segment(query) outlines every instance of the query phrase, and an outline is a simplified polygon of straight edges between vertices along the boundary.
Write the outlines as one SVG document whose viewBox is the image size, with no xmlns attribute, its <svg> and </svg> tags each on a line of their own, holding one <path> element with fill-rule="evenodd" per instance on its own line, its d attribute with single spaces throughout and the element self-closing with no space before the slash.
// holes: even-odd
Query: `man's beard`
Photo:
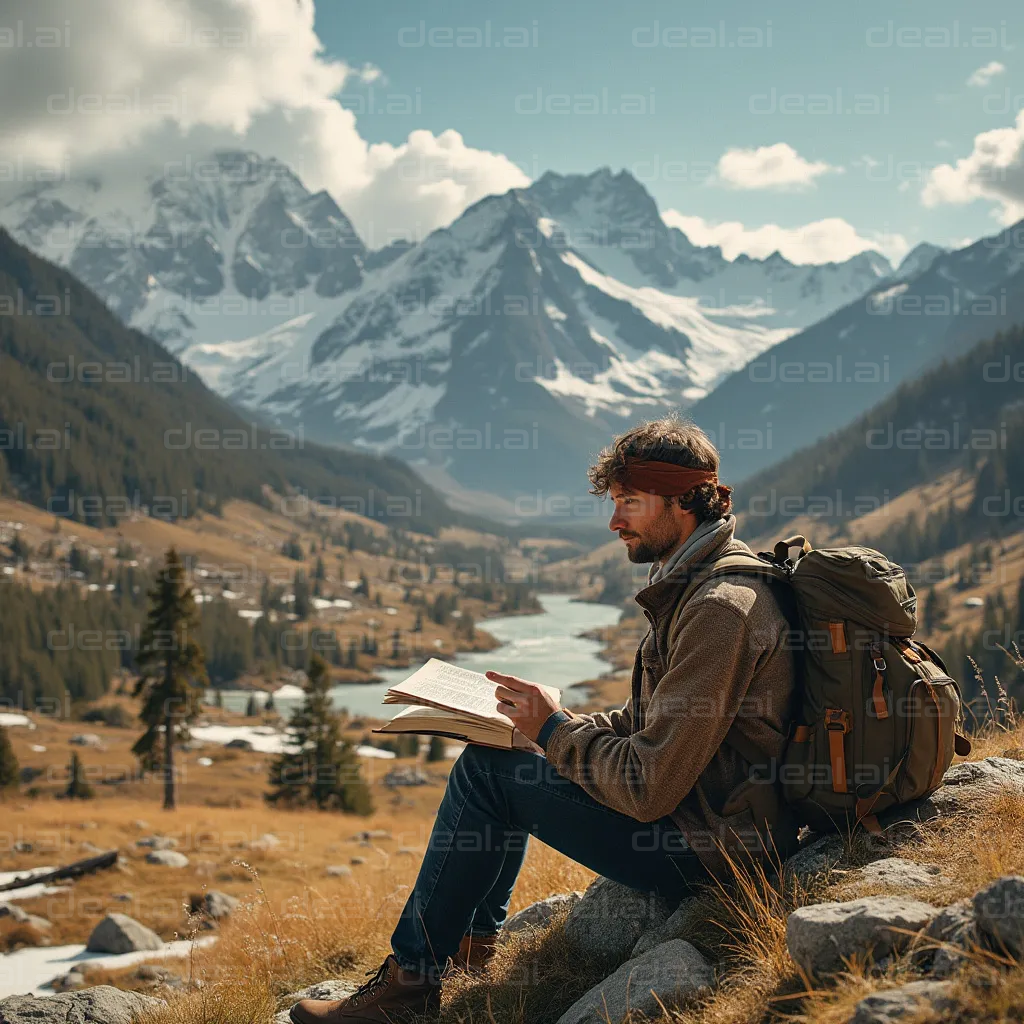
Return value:
<svg viewBox="0 0 1024 1024">
<path fill-rule="evenodd" d="M 659 544 L 649 540 L 638 540 L 631 546 L 627 546 L 627 555 L 630 561 L 637 564 L 652 563 L 660 560 L 662 555 L 669 545 L 665 543 Z"/>
</svg>

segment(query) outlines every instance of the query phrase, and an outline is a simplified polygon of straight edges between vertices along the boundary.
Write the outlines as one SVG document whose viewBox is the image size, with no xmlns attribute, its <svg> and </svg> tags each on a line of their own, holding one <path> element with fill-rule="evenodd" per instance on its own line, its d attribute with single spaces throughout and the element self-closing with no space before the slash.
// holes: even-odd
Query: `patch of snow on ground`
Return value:
<svg viewBox="0 0 1024 1024">
<path fill-rule="evenodd" d="M 65 885 L 48 885 L 39 883 L 7 892 L 0 892 L 0 902 L 8 902 L 18 900 L 30 899 L 46 895 L 63 892 L 69 887 Z M 46 874 L 54 870 L 54 867 L 38 867 L 40 868 L 25 869 L 18 871 L 0 872 L 0 886 L 21 878 L 31 878 Z"/>
<path fill-rule="evenodd" d="M 295 750 L 290 734 L 278 732 L 268 732 L 267 727 L 255 726 L 235 726 L 210 725 L 192 727 L 189 732 L 197 740 L 224 745 L 236 739 L 243 739 L 249 741 L 255 750 L 262 753 L 280 753 L 285 750 Z M 360 756 L 389 759 L 395 757 L 394 753 L 367 746 L 357 746 L 354 751 Z M 280 696 L 288 696 L 281 693 L 282 688 L 274 694 L 276 699 Z"/>
<path fill-rule="evenodd" d="M 386 750 L 382 750 L 371 746 L 366 746 L 360 745 L 355 748 L 356 754 L 360 756 L 383 759 L 394 759 L 396 756 L 394 752 Z"/>
<path fill-rule="evenodd" d="M 283 733 L 267 735 L 257 731 L 257 727 L 241 726 L 207 725 L 190 728 L 190 733 L 197 740 L 224 745 L 236 739 L 243 739 L 251 743 L 254 750 L 264 753 L 280 753 L 285 749 L 294 749 L 290 741 L 290 737 Z"/>
<path fill-rule="evenodd" d="M 84 965 L 118 968 L 153 959 L 188 957 L 193 944 L 190 940 L 180 940 L 165 944 L 163 949 L 120 954 L 87 953 L 84 944 L 23 949 L 0 957 L 0 998 L 20 994 L 43 996 L 54 995 L 53 990 L 41 987 L 77 966 Z M 195 945 L 201 947 L 217 941 L 215 935 L 196 940 Z"/>
<path fill-rule="evenodd" d="M 0 726 L 6 727 L 23 726 L 33 727 L 31 722 L 27 715 L 5 712 L 0 713 Z"/>
</svg>

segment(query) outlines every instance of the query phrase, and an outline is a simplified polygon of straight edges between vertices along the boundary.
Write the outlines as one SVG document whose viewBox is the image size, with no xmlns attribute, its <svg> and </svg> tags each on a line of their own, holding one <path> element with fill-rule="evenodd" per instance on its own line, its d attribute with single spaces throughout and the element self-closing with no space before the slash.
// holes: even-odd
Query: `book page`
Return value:
<svg viewBox="0 0 1024 1024">
<path fill-rule="evenodd" d="M 482 717 L 510 722 L 508 718 L 496 710 L 495 683 L 488 679 L 484 674 L 456 666 L 432 657 L 428 662 L 405 681 L 389 689 L 388 696 L 410 698 L 410 702 L 420 699 L 449 708 L 470 713 Z M 560 691 L 552 687 L 544 687 L 556 701 L 560 701 Z"/>
<path fill-rule="evenodd" d="M 413 733 L 447 736 L 465 741 L 504 748 L 526 749 L 543 756 L 544 750 L 508 722 L 509 730 L 502 729 L 499 724 L 461 716 L 456 713 L 431 707 L 412 706 L 404 709 L 382 727 L 371 731 L 382 734 Z"/>
<path fill-rule="evenodd" d="M 507 747 L 512 744 L 513 725 L 508 719 L 485 719 L 477 715 L 459 713 L 432 707 L 413 706 L 405 708 L 382 727 L 372 731 L 384 733 L 415 733 L 447 735 L 473 742 L 485 742 L 489 740 L 491 744 Z"/>
</svg>

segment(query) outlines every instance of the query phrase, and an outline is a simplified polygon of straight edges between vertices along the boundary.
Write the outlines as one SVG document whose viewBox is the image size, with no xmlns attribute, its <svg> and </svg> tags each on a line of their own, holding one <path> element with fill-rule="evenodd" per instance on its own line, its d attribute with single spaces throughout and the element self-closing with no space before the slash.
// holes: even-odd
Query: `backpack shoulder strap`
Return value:
<svg viewBox="0 0 1024 1024">
<path fill-rule="evenodd" d="M 693 577 L 685 588 L 676 605 L 669 625 L 668 636 L 671 637 L 685 604 L 701 586 L 713 579 L 729 575 L 743 575 L 783 581 L 788 580 L 788 574 L 785 569 L 751 553 L 736 552 L 721 557 Z"/>
</svg>

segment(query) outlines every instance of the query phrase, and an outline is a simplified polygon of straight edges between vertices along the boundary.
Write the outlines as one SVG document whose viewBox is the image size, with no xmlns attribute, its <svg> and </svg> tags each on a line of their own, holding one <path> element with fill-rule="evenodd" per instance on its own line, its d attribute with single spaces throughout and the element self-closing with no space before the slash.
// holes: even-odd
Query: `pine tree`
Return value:
<svg viewBox="0 0 1024 1024">
<path fill-rule="evenodd" d="M 268 693 L 266 701 L 264 705 L 264 713 L 272 713 L 276 712 L 276 707 L 274 701 L 273 692 Z"/>
<path fill-rule="evenodd" d="M 0 725 L 0 798 L 10 791 L 15 790 L 20 780 L 20 768 L 6 729 Z"/>
<path fill-rule="evenodd" d="M 304 557 L 303 551 L 297 534 L 292 534 L 290 538 L 282 545 L 282 554 L 286 557 L 298 561 L 302 561 Z"/>
<path fill-rule="evenodd" d="M 192 592 L 186 581 L 185 570 L 176 550 L 172 547 L 149 595 L 150 608 L 142 634 L 140 650 L 136 660 L 140 675 L 134 695 L 144 697 L 140 717 L 148 728 L 133 747 L 133 751 L 148 768 L 157 764 L 158 749 L 162 747 L 164 780 L 164 809 L 175 809 L 174 746 L 188 737 L 188 723 L 196 717 L 199 709 L 199 696 L 208 683 L 202 649 L 198 642 L 200 619 Z"/>
<path fill-rule="evenodd" d="M 930 633 L 945 622 L 949 613 L 949 599 L 947 593 L 932 586 L 925 596 L 922 612 L 922 623 L 926 632 Z"/>
<path fill-rule="evenodd" d="M 245 713 L 246 717 L 253 718 L 259 716 L 259 705 L 258 705 L 255 693 L 253 692 L 249 696 Z"/>
<path fill-rule="evenodd" d="M 269 779 L 271 790 L 266 796 L 267 802 L 289 806 L 314 805 L 320 809 L 333 809 L 361 815 L 372 814 L 373 804 L 369 788 L 361 776 L 358 758 L 350 744 L 341 739 L 341 718 L 333 709 L 329 692 L 331 684 L 327 664 L 318 654 L 314 654 L 310 663 L 304 703 L 293 713 L 290 724 L 296 749 L 281 753 L 271 765 Z"/>
<path fill-rule="evenodd" d="M 429 762 L 437 762 L 445 760 L 446 754 L 444 739 L 438 736 L 432 736 L 430 740 L 426 760 Z"/>
<path fill-rule="evenodd" d="M 304 620 L 308 618 L 311 608 L 309 587 L 305 571 L 300 569 L 296 571 L 294 578 L 294 597 L 293 610 L 300 620 Z"/>
<path fill-rule="evenodd" d="M 73 752 L 68 767 L 68 784 L 65 794 L 65 799 L 92 799 L 94 795 L 92 787 L 86 778 L 84 768 L 77 752 Z"/>
</svg>

